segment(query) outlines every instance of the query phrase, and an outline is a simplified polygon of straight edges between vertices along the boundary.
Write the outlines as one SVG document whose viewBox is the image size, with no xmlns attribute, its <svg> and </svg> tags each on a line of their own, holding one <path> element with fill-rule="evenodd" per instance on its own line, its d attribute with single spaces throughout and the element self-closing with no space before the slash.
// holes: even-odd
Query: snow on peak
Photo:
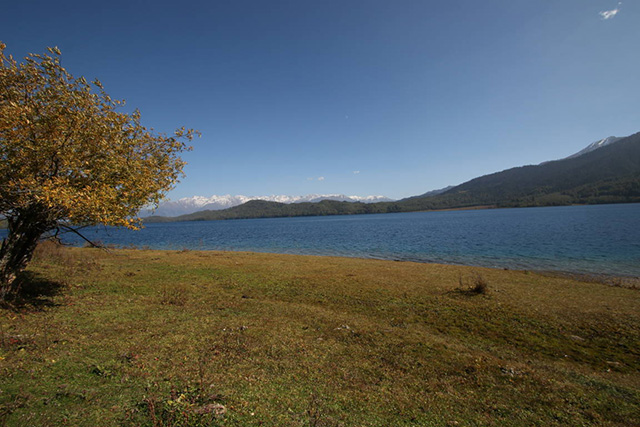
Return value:
<svg viewBox="0 0 640 427">
<path fill-rule="evenodd" d="M 590 144 L 586 147 L 580 151 L 572 155 L 565 158 L 566 159 L 574 158 L 595 150 L 602 147 L 609 145 L 618 141 L 625 138 L 622 137 L 609 136 L 609 137 L 596 141 Z"/>
<path fill-rule="evenodd" d="M 303 196 L 273 195 L 267 196 L 253 196 L 235 195 L 228 195 L 213 195 L 209 197 L 201 196 L 195 196 L 182 198 L 176 201 L 168 200 L 161 202 L 155 211 L 145 210 L 141 211 L 141 216 L 157 215 L 164 216 L 177 216 L 191 213 L 203 210 L 218 210 L 225 209 L 240 205 L 252 200 L 259 200 L 270 201 L 288 204 L 292 203 L 313 202 L 318 202 L 324 200 L 329 200 L 355 202 L 372 203 L 393 200 L 386 197 L 377 195 L 365 196 L 349 196 L 341 194 L 310 194 Z"/>
</svg>

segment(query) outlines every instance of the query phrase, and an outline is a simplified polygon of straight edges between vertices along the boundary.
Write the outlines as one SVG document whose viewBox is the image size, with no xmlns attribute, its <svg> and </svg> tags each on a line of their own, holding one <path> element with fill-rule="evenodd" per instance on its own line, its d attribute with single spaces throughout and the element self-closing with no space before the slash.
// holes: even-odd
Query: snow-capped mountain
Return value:
<svg viewBox="0 0 640 427">
<path fill-rule="evenodd" d="M 564 158 L 555 160 L 546 161 L 539 164 L 543 165 L 554 161 L 572 159 L 583 155 L 603 147 L 615 143 L 628 137 L 621 137 L 609 136 L 609 137 L 596 141 L 590 144 L 578 152 Z"/>
<path fill-rule="evenodd" d="M 574 158 L 582 155 L 602 147 L 609 145 L 625 138 L 626 137 L 619 137 L 612 136 L 605 138 L 592 143 L 580 151 L 576 153 L 565 158 L 566 159 Z"/>
<path fill-rule="evenodd" d="M 350 196 L 339 194 L 320 195 L 318 194 L 310 194 L 303 196 L 271 195 L 271 196 L 218 195 L 212 195 L 211 197 L 197 196 L 182 198 L 176 201 L 169 200 L 161 202 L 155 211 L 145 210 L 141 211 L 141 216 L 157 215 L 162 216 L 177 216 L 191 213 L 203 210 L 218 210 L 225 209 L 240 205 L 252 200 L 259 200 L 270 201 L 288 204 L 292 203 L 313 202 L 317 202 L 324 200 L 371 203 L 387 201 L 393 200 L 383 196 Z"/>
</svg>

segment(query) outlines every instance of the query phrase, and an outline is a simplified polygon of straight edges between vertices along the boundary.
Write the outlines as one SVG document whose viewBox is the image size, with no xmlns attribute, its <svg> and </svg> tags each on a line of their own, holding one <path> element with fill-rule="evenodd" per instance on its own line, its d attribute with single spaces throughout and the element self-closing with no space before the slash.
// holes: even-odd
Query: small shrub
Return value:
<svg viewBox="0 0 640 427">
<path fill-rule="evenodd" d="M 479 274 L 474 277 L 473 283 L 469 290 L 471 293 L 476 294 L 486 294 L 488 291 L 488 283 L 484 277 Z"/>
<path fill-rule="evenodd" d="M 456 290 L 460 293 L 468 295 L 484 295 L 488 293 L 488 282 L 481 274 L 477 273 L 470 282 L 465 281 L 461 275 L 459 278 L 459 286 Z"/>
</svg>

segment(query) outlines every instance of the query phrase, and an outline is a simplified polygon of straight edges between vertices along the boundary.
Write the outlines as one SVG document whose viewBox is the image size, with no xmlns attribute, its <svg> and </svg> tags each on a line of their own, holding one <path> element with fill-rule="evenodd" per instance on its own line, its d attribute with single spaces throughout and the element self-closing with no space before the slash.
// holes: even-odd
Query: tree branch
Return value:
<svg viewBox="0 0 640 427">
<path fill-rule="evenodd" d="M 76 229 L 72 227 L 63 225 L 59 225 L 56 229 L 57 230 L 55 235 L 56 239 L 58 235 L 58 231 L 61 229 L 67 232 L 71 232 L 77 235 L 87 242 L 91 247 L 96 248 L 102 249 L 108 252 L 110 250 L 103 245 L 100 245 L 95 243 L 83 235 Z"/>
</svg>

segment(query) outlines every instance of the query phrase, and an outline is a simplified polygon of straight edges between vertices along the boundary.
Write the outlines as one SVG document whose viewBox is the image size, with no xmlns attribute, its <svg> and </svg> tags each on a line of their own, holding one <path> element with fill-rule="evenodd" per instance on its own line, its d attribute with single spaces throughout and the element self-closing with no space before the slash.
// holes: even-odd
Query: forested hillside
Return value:
<svg viewBox="0 0 640 427">
<path fill-rule="evenodd" d="M 255 200 L 229 209 L 216 211 L 208 210 L 172 218 L 158 217 L 147 218 L 147 222 L 199 220 L 209 220 L 331 215 L 404 212 L 430 210 L 484 207 L 523 207 L 580 204 L 631 203 L 640 202 L 640 132 L 619 141 L 579 156 L 535 165 L 518 167 L 473 179 L 439 194 L 414 197 L 395 202 L 373 203 L 369 204 L 326 200 L 320 202 L 288 204 Z"/>
</svg>

